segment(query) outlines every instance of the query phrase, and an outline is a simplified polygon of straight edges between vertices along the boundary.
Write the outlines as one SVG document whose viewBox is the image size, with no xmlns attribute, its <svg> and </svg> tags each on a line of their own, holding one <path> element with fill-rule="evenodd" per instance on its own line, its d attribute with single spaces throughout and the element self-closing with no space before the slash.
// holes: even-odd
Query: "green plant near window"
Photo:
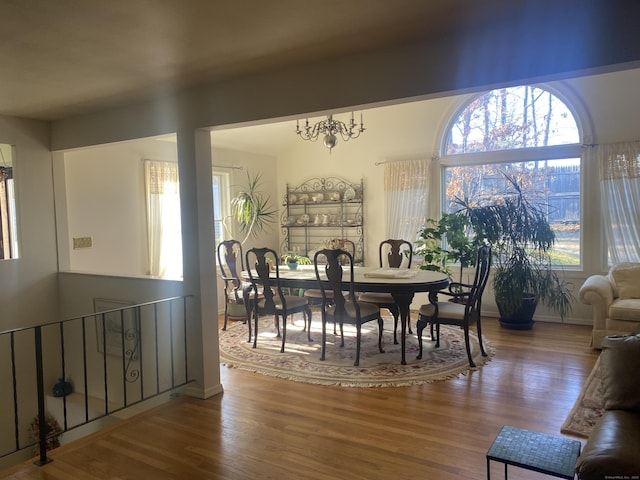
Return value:
<svg viewBox="0 0 640 480">
<path fill-rule="evenodd" d="M 506 326 L 513 322 L 523 325 L 511 328 L 530 328 L 533 322 L 531 318 L 521 318 L 524 302 L 527 297 L 533 297 L 532 318 L 535 304 L 539 301 L 560 315 L 562 320 L 571 310 L 573 284 L 560 279 L 552 265 L 550 253 L 555 241 L 555 234 L 548 223 L 547 214 L 548 206 L 526 195 L 516 177 L 505 174 L 508 189 L 488 204 L 475 204 L 467 199 L 455 199 L 461 209 L 455 214 L 466 216 L 473 227 L 475 237 L 473 242 L 486 241 L 492 244 L 494 273 L 492 283 L 501 317 L 501 323 Z"/>
<path fill-rule="evenodd" d="M 425 227 L 418 232 L 418 239 L 416 243 L 415 254 L 424 258 L 419 267 L 424 270 L 439 271 L 451 276 L 452 272 L 449 264 L 460 264 L 460 274 L 459 283 L 462 283 L 463 269 L 474 265 L 477 251 L 477 246 L 470 237 L 471 231 L 471 225 L 468 217 L 459 214 L 443 212 L 440 220 L 428 219 Z"/>
<path fill-rule="evenodd" d="M 270 205 L 270 197 L 264 194 L 261 190 L 261 173 L 252 175 L 247 171 L 247 183 L 231 200 L 231 218 L 237 222 L 244 238 L 241 242 L 242 245 L 250 238 L 254 237 L 266 229 L 275 218 L 276 210 L 272 209 Z"/>
</svg>

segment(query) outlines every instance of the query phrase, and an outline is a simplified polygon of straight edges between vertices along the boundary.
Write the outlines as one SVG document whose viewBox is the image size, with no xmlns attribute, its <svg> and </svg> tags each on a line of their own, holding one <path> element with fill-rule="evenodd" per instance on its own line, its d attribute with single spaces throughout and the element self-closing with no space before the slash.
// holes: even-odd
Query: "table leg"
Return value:
<svg viewBox="0 0 640 480">
<path fill-rule="evenodd" d="M 414 295 L 413 291 L 410 293 L 392 293 L 394 300 L 398 306 L 401 320 L 401 364 L 406 365 L 405 351 L 407 323 L 409 315 L 409 311 Z"/>
</svg>

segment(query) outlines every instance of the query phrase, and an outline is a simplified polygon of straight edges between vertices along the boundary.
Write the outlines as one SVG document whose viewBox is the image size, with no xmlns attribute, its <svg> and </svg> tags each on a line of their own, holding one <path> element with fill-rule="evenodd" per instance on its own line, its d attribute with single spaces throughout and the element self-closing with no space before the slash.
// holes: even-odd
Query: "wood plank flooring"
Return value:
<svg viewBox="0 0 640 480">
<path fill-rule="evenodd" d="M 30 480 L 35 479 L 157 479 L 316 479 L 320 480 L 351 479 L 486 479 L 486 452 L 502 425 L 506 424 L 556 435 L 600 352 L 588 348 L 590 327 L 536 322 L 532 331 L 513 331 L 502 329 L 494 318 L 483 321 L 484 334 L 498 351 L 492 361 L 479 370 L 452 380 L 413 387 L 366 389 L 308 385 L 222 367 L 223 394 L 205 401 L 182 396 L 136 417 L 51 452 L 52 462 L 40 468 L 29 462 L 0 473 L 0 479 Z M 538 479 L 545 476 L 509 466 L 509 479 Z M 504 478 L 503 465 L 492 462 L 492 478 Z"/>
</svg>

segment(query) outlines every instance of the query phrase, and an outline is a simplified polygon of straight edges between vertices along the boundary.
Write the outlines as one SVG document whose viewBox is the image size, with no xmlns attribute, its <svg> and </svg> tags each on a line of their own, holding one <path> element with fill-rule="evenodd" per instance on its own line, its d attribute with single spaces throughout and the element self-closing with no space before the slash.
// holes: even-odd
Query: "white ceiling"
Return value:
<svg viewBox="0 0 640 480">
<path fill-rule="evenodd" d="M 55 120 L 143 100 L 231 77 L 378 47 L 383 45 L 436 35 L 507 14 L 516 2 L 512 0 L 326 0 L 320 3 L 303 0 L 0 0 L 0 114 L 46 120 Z"/>
</svg>

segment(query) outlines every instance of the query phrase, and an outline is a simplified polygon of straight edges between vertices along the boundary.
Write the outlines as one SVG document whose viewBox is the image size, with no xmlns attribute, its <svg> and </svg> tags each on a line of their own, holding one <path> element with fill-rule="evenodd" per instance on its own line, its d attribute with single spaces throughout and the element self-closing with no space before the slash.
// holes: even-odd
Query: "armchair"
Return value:
<svg viewBox="0 0 640 480">
<path fill-rule="evenodd" d="M 607 275 L 593 275 L 588 277 L 580 289 L 579 296 L 581 302 L 592 306 L 592 315 L 593 327 L 591 341 L 591 347 L 598 349 L 602 348 L 603 337 L 614 335 L 623 335 L 632 333 L 640 329 L 640 263 L 621 263 L 612 266 Z"/>
</svg>

